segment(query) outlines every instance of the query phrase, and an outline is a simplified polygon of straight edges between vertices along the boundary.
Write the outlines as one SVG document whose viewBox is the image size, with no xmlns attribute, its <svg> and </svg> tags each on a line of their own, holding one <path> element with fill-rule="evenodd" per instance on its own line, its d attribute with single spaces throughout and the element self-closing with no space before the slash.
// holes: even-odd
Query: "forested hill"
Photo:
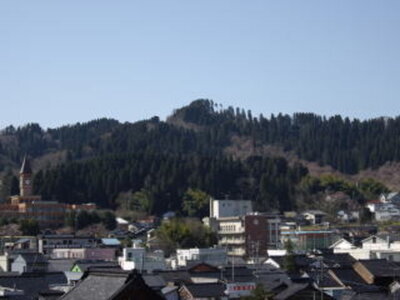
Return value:
<svg viewBox="0 0 400 300">
<path fill-rule="evenodd" d="M 400 118 L 380 118 L 362 121 L 349 119 L 338 116 L 327 118 L 307 113 L 289 115 L 253 116 L 251 112 L 232 107 L 224 108 L 208 100 L 197 100 L 185 107 L 178 109 L 164 122 L 157 117 L 134 123 L 123 123 L 109 119 L 100 119 L 86 123 L 45 130 L 35 123 L 18 128 L 8 127 L 0 133 L 0 172 L 10 175 L 10 170 L 16 170 L 26 152 L 32 157 L 37 174 L 34 181 L 36 191 L 47 197 L 69 202 L 93 201 L 105 206 L 114 206 L 120 192 L 141 191 L 151 196 L 149 211 L 161 211 L 165 209 L 179 209 L 180 199 L 187 188 L 199 188 L 217 197 L 228 195 L 232 197 L 251 197 L 258 200 L 260 206 L 271 205 L 277 208 L 290 208 L 294 202 L 294 187 L 308 171 L 300 165 L 289 166 L 285 159 L 268 157 L 260 150 L 270 146 L 277 147 L 285 153 L 294 154 L 305 161 L 310 161 L 329 166 L 343 173 L 354 174 L 364 169 L 378 167 L 387 162 L 396 162 L 400 160 Z M 242 153 L 234 153 L 239 147 Z M 10 190 L 10 185 L 2 188 Z"/>
</svg>

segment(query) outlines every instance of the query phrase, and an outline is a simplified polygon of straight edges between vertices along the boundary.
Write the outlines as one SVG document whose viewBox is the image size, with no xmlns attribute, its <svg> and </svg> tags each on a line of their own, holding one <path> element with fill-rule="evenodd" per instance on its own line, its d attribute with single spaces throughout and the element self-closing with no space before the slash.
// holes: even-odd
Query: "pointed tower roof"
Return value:
<svg viewBox="0 0 400 300">
<path fill-rule="evenodd" d="M 32 171 L 29 160 L 27 157 L 27 155 L 25 155 L 23 161 L 20 172 L 20 174 L 31 174 L 32 172 Z"/>
</svg>

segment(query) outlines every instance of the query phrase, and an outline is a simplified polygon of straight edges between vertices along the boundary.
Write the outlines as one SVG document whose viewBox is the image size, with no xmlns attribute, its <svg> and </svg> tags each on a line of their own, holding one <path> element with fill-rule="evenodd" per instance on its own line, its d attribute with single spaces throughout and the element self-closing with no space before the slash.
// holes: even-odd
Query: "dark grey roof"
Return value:
<svg viewBox="0 0 400 300">
<path fill-rule="evenodd" d="M 291 285 L 286 289 L 274 297 L 274 299 L 279 300 L 287 299 L 289 297 L 307 288 L 310 285 L 307 283 L 301 284 L 297 284 L 295 283 Z"/>
<path fill-rule="evenodd" d="M 259 283 L 263 285 L 266 290 L 273 290 L 283 284 L 287 284 L 287 285 L 291 283 L 290 279 L 287 274 L 287 273 L 279 269 L 275 269 L 277 270 L 259 270 L 254 272 L 255 280 L 256 283 Z"/>
<path fill-rule="evenodd" d="M 345 267 L 347 268 L 339 268 L 331 269 L 331 271 L 344 285 L 356 288 L 357 287 L 368 285 L 368 283 L 363 280 L 363 279 L 354 269 L 350 267 Z"/>
<path fill-rule="evenodd" d="M 20 174 L 30 174 L 32 173 L 32 169 L 30 165 L 30 162 L 26 155 L 25 156 L 23 160 L 22 165 L 20 170 Z"/>
<path fill-rule="evenodd" d="M 66 276 L 61 272 L 48 272 L 46 273 L 24 273 L 20 275 L 13 275 L 5 273 L 0 273 L 0 286 L 14 288 L 18 289 L 23 290 L 28 299 L 36 299 L 39 292 L 43 291 L 48 290 L 50 285 L 57 284 L 66 284 L 67 282 Z"/>
<path fill-rule="evenodd" d="M 118 290 L 125 284 L 128 274 L 110 275 L 100 273 L 87 276 L 84 280 L 80 281 L 72 290 L 61 298 L 62 299 L 87 300 L 108 299 Z"/>
<path fill-rule="evenodd" d="M 88 270 L 90 268 L 120 268 L 120 267 L 116 262 L 100 260 L 77 260 L 74 265 L 78 265 L 82 272 L 84 272 Z"/>
<path fill-rule="evenodd" d="M 166 282 L 165 281 L 161 276 L 157 275 L 146 275 L 142 275 L 142 276 L 146 284 L 150 287 L 154 289 L 160 289 L 166 286 Z"/>
<path fill-rule="evenodd" d="M 221 283 L 202 283 L 200 284 L 185 284 L 184 286 L 191 294 L 194 298 L 204 298 L 213 297 L 218 298 L 216 297 L 226 296 L 224 292 L 225 292 L 226 288 L 225 284 Z"/>
<path fill-rule="evenodd" d="M 110 299 L 120 300 L 125 299 L 161 299 L 161 297 L 148 286 L 145 283 L 141 276 L 135 270 L 130 272 L 119 270 L 101 270 L 95 270 L 86 272 L 82 280 L 69 292 L 59 299 L 87 300 Z"/>
<path fill-rule="evenodd" d="M 319 287 L 339 288 L 343 286 L 333 278 L 330 273 L 326 272 L 326 271 L 321 274 L 322 273 L 318 270 L 310 272 L 306 272 Z"/>
<path fill-rule="evenodd" d="M 345 291 L 343 291 L 339 299 L 340 300 L 378 300 L 376 299 L 382 300 L 386 300 L 393 299 L 393 298 L 389 296 L 384 292 L 365 292 L 359 293 L 355 291 L 349 290 Z"/>
<path fill-rule="evenodd" d="M 28 264 L 34 264 L 32 263 L 39 264 L 46 264 L 47 262 L 47 260 L 43 254 L 39 253 L 20 253 L 18 257 L 16 259 L 20 258 L 19 257 L 23 258 L 26 262 Z"/>
<path fill-rule="evenodd" d="M 312 258 L 306 256 L 306 255 L 301 254 L 299 255 L 294 255 L 295 265 L 298 268 L 305 268 L 309 266 L 311 264 L 317 260 Z M 270 256 L 270 259 L 272 259 L 281 267 L 283 266 L 284 262 L 285 256 Z"/>
<path fill-rule="evenodd" d="M 322 254 L 324 264 L 330 267 L 330 268 L 337 267 L 351 267 L 356 261 L 356 259 L 347 253 L 325 253 L 327 254 Z"/>
<path fill-rule="evenodd" d="M 182 270 L 184 271 L 178 270 L 180 271 L 157 271 L 156 274 L 161 276 L 165 281 L 165 282 L 170 283 L 181 282 L 190 283 L 192 282 L 190 274 L 186 271 Z"/>
<path fill-rule="evenodd" d="M 48 271 L 55 272 L 65 272 L 70 271 L 75 262 L 75 260 L 71 259 L 49 259 L 48 262 Z"/>
<path fill-rule="evenodd" d="M 380 233 L 376 235 L 377 237 L 386 241 L 388 240 L 392 243 L 393 242 L 400 241 L 400 234 L 394 233 Z"/>
<path fill-rule="evenodd" d="M 359 262 L 365 266 L 375 277 L 394 277 L 394 274 L 395 275 L 399 276 L 400 272 L 400 267 L 395 263 L 390 262 L 384 259 L 373 259 L 369 260 L 359 260 Z"/>
</svg>

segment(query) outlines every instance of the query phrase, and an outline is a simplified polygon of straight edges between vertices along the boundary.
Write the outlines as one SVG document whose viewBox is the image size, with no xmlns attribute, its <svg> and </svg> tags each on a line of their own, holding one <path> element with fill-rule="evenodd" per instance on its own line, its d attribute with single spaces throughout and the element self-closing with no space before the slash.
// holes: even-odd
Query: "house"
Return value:
<svg viewBox="0 0 400 300">
<path fill-rule="evenodd" d="M 0 273 L 0 287 L 23 291 L 24 296 L 15 299 L 39 299 L 39 293 L 46 291 L 57 285 L 63 285 L 67 284 L 67 278 L 63 272 L 46 272 L 44 273 L 23 273 L 18 275 L 15 273 Z M 10 299 L 14 299 L 11 296 Z"/>
<path fill-rule="evenodd" d="M 103 269 L 108 268 L 119 269 L 119 265 L 115 262 L 99 260 L 77 260 L 72 266 L 70 269 L 71 272 L 83 273 L 89 270 L 89 268 L 101 268 Z"/>
<path fill-rule="evenodd" d="M 179 289 L 179 295 L 182 300 L 196 300 L 194 299 L 203 300 L 228 300 L 228 296 L 225 294 L 226 286 L 224 283 L 203 283 L 201 284 L 183 284 Z"/>
<path fill-rule="evenodd" d="M 361 246 L 357 247 L 353 244 L 344 239 L 339 240 L 334 244 L 330 246 L 334 253 L 348 253 L 356 259 L 386 259 L 390 261 L 396 261 L 400 262 L 400 236 L 393 234 L 375 234 L 377 235 L 372 235 L 366 238 L 361 241 Z"/>
<path fill-rule="evenodd" d="M 118 300 L 133 299 L 144 300 L 153 299 L 155 300 L 164 298 L 147 285 L 140 274 L 135 270 L 129 272 L 118 270 L 94 269 L 86 272 L 79 283 L 76 286 L 59 299 L 68 300 L 96 300 L 101 299 Z"/>
<path fill-rule="evenodd" d="M 400 209 L 396 206 L 390 203 L 386 203 L 388 204 L 384 204 L 375 210 L 375 220 L 379 222 L 393 220 L 399 220 L 400 218 Z"/>
<path fill-rule="evenodd" d="M 358 211 L 349 211 L 341 210 L 337 212 L 337 217 L 340 221 L 345 222 L 354 222 L 358 220 L 359 220 L 360 216 L 360 212 Z"/>
<path fill-rule="evenodd" d="M 324 253 L 316 255 L 314 259 L 320 261 L 324 264 L 324 268 L 334 269 L 348 267 L 352 267 L 353 265 L 356 261 L 356 259 L 347 253 L 333 253 L 327 252 L 329 253 Z"/>
<path fill-rule="evenodd" d="M 117 228 L 119 229 L 128 230 L 129 225 L 130 225 L 129 221 L 126 220 L 120 217 L 116 217 Z"/>
<path fill-rule="evenodd" d="M 133 242 L 132 248 L 123 248 L 122 256 L 118 257 L 118 262 L 123 270 L 131 270 L 136 269 L 142 271 L 146 271 L 151 273 L 155 270 L 166 270 L 166 262 L 164 256 L 164 252 L 161 250 L 157 250 L 152 252 L 148 252 L 145 248 L 140 246 L 140 242 L 141 241 L 137 240 Z"/>
<path fill-rule="evenodd" d="M 276 300 L 317 300 L 315 299 L 333 300 L 334 298 L 328 295 L 323 293 L 319 290 L 314 287 L 309 283 L 293 283 L 285 289 L 273 297 Z"/>
<path fill-rule="evenodd" d="M 353 268 L 360 276 L 363 280 L 369 284 L 387 287 L 396 279 L 400 279 L 400 265 L 392 262 L 390 262 L 385 259 L 372 259 L 368 260 L 360 260 L 354 264 Z"/>
<path fill-rule="evenodd" d="M 323 223 L 326 216 L 326 213 L 323 212 L 319 210 L 310 210 L 303 213 L 304 218 L 312 224 L 314 225 Z"/>
<path fill-rule="evenodd" d="M 20 253 L 12 263 L 11 266 L 11 271 L 14 272 L 22 273 L 29 272 L 46 272 L 47 270 L 48 264 L 47 260 L 42 254 L 38 253 Z"/>
<path fill-rule="evenodd" d="M 325 249 L 329 247 L 338 237 L 336 233 L 332 230 L 293 230 L 291 231 L 281 231 L 281 243 L 284 245 L 288 240 L 292 240 L 291 241 L 297 251 L 312 251 L 316 249 Z"/>
<path fill-rule="evenodd" d="M 110 261 L 115 260 L 116 256 L 117 250 L 116 248 L 57 248 L 52 250 L 50 257 L 53 259 L 77 259 L 100 260 L 106 260 Z"/>
<path fill-rule="evenodd" d="M 382 291 L 382 288 L 374 285 L 369 284 L 351 267 L 342 267 L 328 270 L 329 274 L 337 281 L 342 285 L 348 288 L 347 289 L 364 293 L 368 291 L 373 293 Z"/>
<path fill-rule="evenodd" d="M 390 203 L 388 202 L 395 203 L 399 203 L 400 201 L 400 193 L 398 192 L 391 192 L 386 194 L 384 193 L 380 195 L 380 201 L 384 203 Z"/>
<path fill-rule="evenodd" d="M 315 287 L 320 291 L 324 293 L 324 296 L 328 295 L 336 299 L 341 295 L 344 290 L 348 289 L 348 287 L 341 282 L 342 281 L 336 279 L 329 271 L 327 273 L 326 271 L 322 272 L 321 271 L 320 269 L 314 269 L 316 270 L 309 271 L 308 270 L 307 275 L 311 278 L 314 283 Z"/>
<path fill-rule="evenodd" d="M 331 249 L 333 249 L 334 253 L 341 253 L 339 252 L 335 252 L 341 250 L 348 251 L 346 250 L 356 249 L 357 247 L 352 243 L 346 239 L 344 238 L 342 238 L 338 240 L 329 247 Z"/>
<path fill-rule="evenodd" d="M 70 234 L 64 234 L 60 235 L 56 234 L 48 234 L 50 235 L 44 234 L 46 235 L 38 235 L 38 252 L 45 254 L 52 254 L 53 249 L 60 248 L 94 248 L 99 245 L 99 241 L 97 238 L 90 236 L 77 236 Z"/>
<path fill-rule="evenodd" d="M 304 272 L 308 269 L 310 265 L 316 261 L 316 260 L 317 259 L 306 256 L 308 255 L 299 254 L 293 256 L 294 260 L 294 266 L 297 272 L 303 273 Z M 265 265 L 269 265 L 277 269 L 284 269 L 285 256 L 273 256 L 275 257 L 270 256 L 264 263 Z"/>
</svg>

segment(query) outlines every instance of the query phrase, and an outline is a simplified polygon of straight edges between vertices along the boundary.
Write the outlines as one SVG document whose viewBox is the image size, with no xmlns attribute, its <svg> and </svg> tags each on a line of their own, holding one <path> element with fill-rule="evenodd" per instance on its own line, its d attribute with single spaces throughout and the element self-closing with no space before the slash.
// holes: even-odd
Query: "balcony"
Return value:
<svg viewBox="0 0 400 300">
<path fill-rule="evenodd" d="M 239 228 L 241 229 L 233 230 L 228 230 L 224 229 L 218 230 L 218 234 L 224 235 L 229 234 L 243 234 L 245 233 L 245 229 L 243 228 Z"/>
<path fill-rule="evenodd" d="M 220 239 L 219 242 L 220 245 L 236 245 L 245 244 L 245 239 L 241 238 L 239 239 Z"/>
</svg>

